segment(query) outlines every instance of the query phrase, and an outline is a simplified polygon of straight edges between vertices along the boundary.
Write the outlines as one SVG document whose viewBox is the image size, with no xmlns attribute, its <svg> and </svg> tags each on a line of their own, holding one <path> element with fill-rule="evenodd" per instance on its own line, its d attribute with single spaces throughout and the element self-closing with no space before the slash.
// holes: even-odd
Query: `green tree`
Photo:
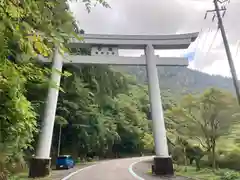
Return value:
<svg viewBox="0 0 240 180">
<path fill-rule="evenodd" d="M 121 149 L 117 149 L 124 153 L 137 153 L 144 150 L 144 142 L 143 138 L 146 133 L 151 134 L 144 110 L 146 104 L 148 104 L 147 95 L 145 88 L 141 86 L 136 85 L 136 82 L 129 77 L 106 66 L 74 66 L 66 66 L 64 69 L 72 73 L 72 76 L 62 78 L 61 85 L 63 92 L 60 92 L 57 110 L 57 115 L 62 118 L 68 121 L 68 125 L 62 128 L 62 142 L 63 152 L 72 153 L 78 156 L 85 157 L 91 153 L 100 156 L 105 156 L 110 154 L 114 144 L 119 143 Z M 57 149 L 58 130 L 55 130 L 53 141 L 53 149 Z M 78 126 L 80 127 L 73 126 L 77 124 L 83 124 L 89 127 Z M 67 149 L 63 147 L 68 147 Z"/>
<path fill-rule="evenodd" d="M 216 167 L 216 145 L 217 141 L 220 137 L 229 133 L 229 129 L 231 124 L 234 119 L 232 115 L 235 103 L 232 96 L 219 90 L 211 88 L 205 92 L 200 96 L 196 96 L 196 97 L 189 95 L 184 98 L 181 104 L 181 106 L 173 108 L 172 110 L 167 113 L 168 118 L 169 126 L 176 129 L 177 133 L 184 137 L 190 137 L 196 140 L 198 140 L 202 147 L 206 149 L 207 152 L 211 152 L 211 156 L 212 166 L 214 170 Z"/>
<path fill-rule="evenodd" d="M 43 1 L 39 0 L 35 1 L 31 0 L 27 1 L 10 0 L 0 2 L 0 12 L 1 16 L 0 27 L 0 86 L 1 108 L 0 112 L 1 132 L 0 136 L 1 142 L 1 162 L 0 173 L 4 175 L 3 169 L 8 169 L 7 165 L 23 158 L 23 151 L 31 146 L 34 135 L 37 131 L 37 115 L 36 111 L 42 103 L 38 98 L 33 98 L 34 92 L 28 93 L 26 89 L 35 89 L 39 86 L 44 86 L 48 84 L 48 72 L 43 68 L 37 66 L 34 60 L 38 54 L 44 56 L 51 57 L 54 45 L 60 47 L 62 53 L 66 49 L 65 46 L 72 36 L 79 39 L 77 34 L 75 21 L 68 7 L 68 2 L 65 0 Z M 96 1 L 106 6 L 108 5 L 103 1 Z M 30 103 L 29 98 L 36 99 Z M 87 6 L 91 1 L 85 1 Z"/>
<path fill-rule="evenodd" d="M 149 133 L 145 132 L 142 139 L 143 147 L 144 152 L 148 152 L 148 153 L 153 151 L 154 149 L 154 142 L 153 135 Z"/>
</svg>

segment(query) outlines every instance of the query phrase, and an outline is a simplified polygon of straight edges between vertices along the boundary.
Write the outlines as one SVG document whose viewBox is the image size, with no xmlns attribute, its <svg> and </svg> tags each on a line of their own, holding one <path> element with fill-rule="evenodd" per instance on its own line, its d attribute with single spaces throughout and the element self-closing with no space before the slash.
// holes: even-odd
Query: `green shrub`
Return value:
<svg viewBox="0 0 240 180">
<path fill-rule="evenodd" d="M 177 164 L 174 164 L 173 167 L 175 172 L 179 172 L 182 171 L 182 167 Z"/>
<path fill-rule="evenodd" d="M 216 164 L 218 168 L 223 169 L 240 170 L 240 160 L 239 162 L 240 156 L 240 151 L 239 149 L 235 149 L 231 151 L 221 151 L 221 153 L 217 153 L 216 158 Z M 201 165 L 201 167 L 211 167 L 212 165 L 211 159 L 211 155 L 210 155 L 205 158 L 201 159 L 200 163 Z"/>
<path fill-rule="evenodd" d="M 79 156 L 75 161 L 76 165 L 77 164 L 81 163 L 81 158 Z"/>
<path fill-rule="evenodd" d="M 234 149 L 233 151 L 229 152 L 224 152 L 222 156 L 222 157 L 219 158 L 218 164 L 219 168 L 224 168 L 236 170 L 240 170 L 240 160 L 239 162 L 240 156 L 240 150 L 238 149 Z"/>
<path fill-rule="evenodd" d="M 239 180 L 240 178 L 240 176 L 238 172 L 230 171 L 226 172 L 224 172 L 221 176 L 220 180 Z"/>
<path fill-rule="evenodd" d="M 183 148 L 181 146 L 177 145 L 176 145 L 172 152 L 172 158 L 175 163 L 179 165 L 184 165 L 184 155 L 185 157 L 183 150 Z"/>
</svg>

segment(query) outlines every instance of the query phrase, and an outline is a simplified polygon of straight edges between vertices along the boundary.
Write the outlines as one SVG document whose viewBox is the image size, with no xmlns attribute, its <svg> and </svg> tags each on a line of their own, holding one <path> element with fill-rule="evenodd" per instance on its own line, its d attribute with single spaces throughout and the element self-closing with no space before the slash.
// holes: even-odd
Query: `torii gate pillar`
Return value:
<svg viewBox="0 0 240 180">
<path fill-rule="evenodd" d="M 154 158 L 154 162 L 152 170 L 152 172 L 158 175 L 173 175 L 174 173 L 173 169 L 173 165 L 171 157 L 169 156 L 167 140 L 166 133 L 163 111 L 161 97 L 159 84 L 158 73 L 156 63 L 156 57 L 154 54 L 154 49 L 152 44 L 146 46 L 145 50 L 147 69 L 148 83 L 149 95 L 153 124 L 153 129 L 155 148 L 156 157 Z"/>
<path fill-rule="evenodd" d="M 46 176 L 50 174 L 51 164 L 51 160 L 50 156 L 52 141 L 53 131 L 54 127 L 55 117 L 57 105 L 59 90 L 58 88 L 50 87 L 49 87 L 48 91 L 48 95 L 46 101 L 45 109 L 44 114 L 43 121 L 39 138 L 36 154 L 36 156 L 32 159 L 30 163 L 29 176 L 31 178 L 42 177 Z M 58 52 L 58 49 L 55 49 L 54 55 L 52 63 L 52 72 L 50 80 L 50 81 L 54 82 L 58 87 L 60 85 L 62 68 L 63 66 L 63 59 L 62 55 Z"/>
</svg>

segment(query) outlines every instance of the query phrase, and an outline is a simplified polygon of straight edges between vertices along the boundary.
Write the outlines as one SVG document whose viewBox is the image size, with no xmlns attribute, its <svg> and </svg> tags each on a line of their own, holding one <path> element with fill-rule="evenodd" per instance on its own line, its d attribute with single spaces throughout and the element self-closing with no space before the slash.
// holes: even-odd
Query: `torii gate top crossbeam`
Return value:
<svg viewBox="0 0 240 180">
<path fill-rule="evenodd" d="M 192 42 L 197 38 L 198 34 L 199 33 L 187 33 L 189 34 L 185 34 L 163 35 L 107 35 L 93 34 L 89 34 L 83 35 L 84 40 L 83 41 L 79 41 L 75 39 L 74 39 L 69 43 L 69 47 L 75 48 L 86 47 L 90 47 L 94 45 L 111 46 L 116 46 L 121 49 L 144 49 L 146 44 L 151 44 L 153 45 L 155 49 L 184 49 L 188 48 L 191 43 Z"/>
</svg>

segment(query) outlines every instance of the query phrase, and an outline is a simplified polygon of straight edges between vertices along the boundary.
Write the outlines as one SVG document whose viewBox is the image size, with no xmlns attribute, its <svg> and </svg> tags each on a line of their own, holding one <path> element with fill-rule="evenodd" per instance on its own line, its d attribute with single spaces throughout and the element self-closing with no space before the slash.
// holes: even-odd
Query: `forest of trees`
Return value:
<svg viewBox="0 0 240 180">
<path fill-rule="evenodd" d="M 38 54 L 48 57 L 52 57 L 53 47 L 60 47 L 61 52 L 68 51 L 66 44 L 71 37 L 79 38 L 77 33 L 79 30 L 69 9 L 66 0 L 54 0 L 50 1 L 34 0 L 22 1 L 14 0 L 0 1 L 0 12 L 1 16 L 0 27 L 0 115 L 0 179 L 7 179 L 12 175 L 27 168 L 29 158 L 34 154 L 40 128 L 48 87 L 54 83 L 49 81 L 50 70 L 49 66 L 37 63 L 36 59 Z M 120 151 L 120 156 L 133 155 L 138 155 L 142 153 L 153 153 L 154 147 L 152 132 L 152 122 L 149 118 L 149 103 L 145 72 L 127 68 L 119 67 L 80 65 L 68 65 L 63 68 L 61 83 L 60 90 L 56 115 L 51 156 L 56 157 L 58 149 L 59 132 L 62 131 L 60 153 L 65 154 L 71 154 L 75 158 L 85 159 L 91 153 L 101 158 L 113 157 L 114 151 Z M 238 161 L 240 151 L 238 133 L 238 107 L 230 87 L 229 92 L 209 87 L 216 86 L 222 88 L 231 84 L 229 79 L 211 76 L 192 71 L 189 76 L 187 69 L 177 73 L 173 71 L 160 71 L 160 76 L 165 76 L 161 81 L 163 103 L 170 151 L 176 164 L 186 164 L 191 163 L 195 160 L 198 170 L 202 165 L 210 166 L 214 169 L 221 168 L 238 169 L 240 165 Z M 84 1 L 87 11 L 91 9 L 92 5 L 90 0 Z M 109 7 L 103 0 L 97 0 L 102 6 Z M 212 83 L 208 84 L 206 79 L 212 79 L 212 82 L 218 81 L 218 85 Z M 208 158 L 204 163 L 200 162 L 206 154 Z M 200 78 L 201 83 L 195 79 Z"/>
</svg>

